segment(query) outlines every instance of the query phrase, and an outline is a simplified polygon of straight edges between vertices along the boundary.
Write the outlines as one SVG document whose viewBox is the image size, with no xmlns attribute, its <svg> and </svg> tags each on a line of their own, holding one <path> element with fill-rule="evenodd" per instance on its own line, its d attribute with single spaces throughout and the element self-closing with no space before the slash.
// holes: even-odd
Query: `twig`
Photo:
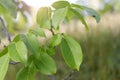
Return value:
<svg viewBox="0 0 120 80">
<path fill-rule="evenodd" d="M 53 30 L 52 20 L 50 20 L 51 24 L 51 26 L 50 30 L 52 34 L 52 35 L 56 35 L 55 34 Z"/>
<path fill-rule="evenodd" d="M 9 33 L 4 22 L 4 21 L 0 15 L 0 21 L 2 25 L 2 28 L 5 33 L 7 37 L 9 42 L 11 42 L 11 38 Z"/>
<path fill-rule="evenodd" d="M 53 36 L 54 34 L 55 36 L 53 29 L 51 28 L 50 30 Z"/>
<path fill-rule="evenodd" d="M 72 71 L 66 75 L 64 79 L 61 80 L 70 80 L 72 76 L 75 71 L 74 69 L 73 71 Z"/>
<path fill-rule="evenodd" d="M 15 65 L 21 62 L 9 62 L 9 64 Z"/>
<path fill-rule="evenodd" d="M 5 33 L 7 37 L 9 42 L 11 42 L 11 37 L 8 31 L 4 21 L 2 17 L 0 15 L 0 21 L 2 25 L 2 28 Z M 9 64 L 15 65 L 19 63 L 20 62 L 10 62 Z M 4 49 L 6 46 L 7 45 L 4 45 Z"/>
</svg>

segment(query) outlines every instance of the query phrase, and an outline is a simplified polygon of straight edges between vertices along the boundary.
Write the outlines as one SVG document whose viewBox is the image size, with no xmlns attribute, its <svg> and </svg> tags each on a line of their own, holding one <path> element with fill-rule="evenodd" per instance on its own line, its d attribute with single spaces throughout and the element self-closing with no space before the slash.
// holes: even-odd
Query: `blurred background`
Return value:
<svg viewBox="0 0 120 80">
<path fill-rule="evenodd" d="M 80 70 L 79 72 L 75 71 L 72 75 L 70 80 L 120 80 L 120 21 L 120 0 L 70 0 L 70 2 L 73 2 L 82 5 L 90 7 L 94 9 L 100 14 L 101 18 L 100 22 L 97 24 L 95 20 L 91 17 L 87 16 L 85 18 L 89 27 L 89 31 L 87 33 L 85 30 L 84 26 L 79 20 L 75 19 L 71 20 L 68 24 L 61 24 L 61 26 L 60 31 L 65 33 L 75 38 L 80 44 L 82 48 L 84 57 L 82 65 L 80 66 Z M 33 28 L 37 26 L 35 19 L 36 12 L 40 6 L 47 6 L 51 4 L 57 0 L 44 0 L 43 3 L 45 4 L 42 4 L 42 0 L 25 0 L 21 2 L 18 1 L 20 0 L 14 0 L 18 8 L 18 14 L 16 19 L 13 19 L 9 16 L 5 17 L 8 19 L 6 19 L 7 27 L 11 35 L 12 36 L 13 36 L 19 33 L 26 33 L 29 28 Z M 36 75 L 36 80 L 62 80 L 68 74 L 72 71 L 64 62 L 63 58 L 61 56 L 59 48 L 60 47 L 56 48 L 56 54 L 54 58 L 57 64 L 58 69 L 56 74 L 52 76 L 48 76 L 38 73 L 38 75 Z M 18 65 L 10 65 L 9 68 L 7 75 L 5 80 L 15 80 L 15 76 L 21 66 L 21 64 L 16 64 Z M 5 35 L 0 26 L 0 39 L 1 43 L 0 45 L 0 49 L 2 49 L 4 45 L 8 43 L 5 37 Z M 51 79 L 54 78 L 56 79 Z"/>
</svg>

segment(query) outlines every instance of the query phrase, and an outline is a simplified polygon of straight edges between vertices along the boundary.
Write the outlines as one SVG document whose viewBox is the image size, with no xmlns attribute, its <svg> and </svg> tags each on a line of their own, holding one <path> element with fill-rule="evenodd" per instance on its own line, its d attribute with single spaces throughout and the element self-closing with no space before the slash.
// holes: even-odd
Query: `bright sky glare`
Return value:
<svg viewBox="0 0 120 80">
<path fill-rule="evenodd" d="M 39 8 L 43 6 L 49 6 L 54 2 L 59 0 L 22 0 L 25 2 L 29 5 L 35 8 Z M 66 0 L 73 3 L 77 0 Z"/>
</svg>

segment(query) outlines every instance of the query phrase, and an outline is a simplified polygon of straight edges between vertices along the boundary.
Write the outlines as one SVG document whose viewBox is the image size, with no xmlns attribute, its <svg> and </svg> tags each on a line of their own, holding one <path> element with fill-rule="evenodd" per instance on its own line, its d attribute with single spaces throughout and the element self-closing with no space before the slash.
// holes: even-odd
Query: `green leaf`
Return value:
<svg viewBox="0 0 120 80">
<path fill-rule="evenodd" d="M 29 31 L 37 36 L 46 37 L 46 35 L 43 29 L 42 28 L 38 28 L 33 30 L 32 29 Z"/>
<path fill-rule="evenodd" d="M 21 59 L 21 61 L 26 62 L 27 62 L 27 49 L 25 44 L 21 41 L 20 41 L 15 44 L 16 46 L 16 50 L 17 50 L 19 55 Z"/>
<path fill-rule="evenodd" d="M 71 4 L 72 6 L 73 7 L 74 7 L 80 10 L 85 10 L 90 16 L 94 17 L 97 23 L 100 21 L 100 16 L 94 9 L 83 6 L 75 4 Z"/>
<path fill-rule="evenodd" d="M 28 34 L 26 35 L 28 36 L 21 34 L 17 35 L 14 39 L 13 41 L 16 42 L 20 40 L 22 40 L 25 44 L 27 48 L 30 52 L 32 54 L 37 58 L 38 56 L 39 58 L 39 52 L 38 54 L 39 50 L 39 43 L 36 36 L 34 34 L 30 33 Z"/>
<path fill-rule="evenodd" d="M 1 5 L 10 12 L 13 17 L 16 18 L 17 13 L 17 9 L 16 6 L 12 0 L 0 0 L 0 5 Z"/>
<path fill-rule="evenodd" d="M 72 2 L 71 7 L 76 8 L 83 10 L 85 9 L 80 5 L 76 4 L 74 4 Z"/>
<path fill-rule="evenodd" d="M 9 44 L 11 45 L 8 46 L 8 51 L 10 55 L 10 58 L 14 61 L 18 62 L 22 62 L 26 63 L 27 61 L 27 49 L 25 45 L 22 41 L 19 41 L 16 43 L 13 42 Z"/>
<path fill-rule="evenodd" d="M 0 80 L 4 80 L 6 74 L 8 69 L 9 61 L 9 56 L 10 55 L 6 54 L 0 57 Z"/>
<path fill-rule="evenodd" d="M 51 25 L 51 19 L 50 21 L 51 17 L 51 12 L 52 12 L 50 7 L 42 7 L 38 10 L 37 15 L 37 23 L 41 26 L 39 27 L 50 29 Z"/>
<path fill-rule="evenodd" d="M 48 55 L 53 56 L 55 53 L 55 48 L 53 47 L 46 47 L 46 51 Z"/>
<path fill-rule="evenodd" d="M 60 23 L 65 20 L 66 15 L 68 10 L 67 6 L 66 8 L 63 8 L 55 10 L 55 11 L 52 18 L 52 26 L 56 29 L 57 29 Z"/>
<path fill-rule="evenodd" d="M 71 4 L 67 1 L 57 1 L 53 3 L 52 6 L 52 7 L 56 9 L 63 8 L 64 8 L 70 5 Z"/>
<path fill-rule="evenodd" d="M 82 24 L 84 24 L 85 27 L 88 32 L 88 26 L 85 20 L 84 19 L 84 18 L 81 13 L 80 13 L 76 10 L 71 8 L 71 10 L 77 17 L 77 18 L 81 20 Z"/>
<path fill-rule="evenodd" d="M 9 11 L 1 4 L 0 5 L 0 14 L 3 16 L 7 15 L 11 15 Z"/>
<path fill-rule="evenodd" d="M 35 76 L 36 68 L 34 64 L 33 65 L 33 61 L 29 66 L 22 68 L 17 74 L 16 80 L 35 80 Z"/>
<path fill-rule="evenodd" d="M 56 34 L 51 38 L 50 42 L 50 46 L 54 47 L 55 46 L 59 45 L 61 42 L 62 38 L 62 34 Z"/>
<path fill-rule="evenodd" d="M 69 8 L 67 14 L 66 19 L 68 23 L 69 21 L 75 18 L 75 15 Z"/>
<path fill-rule="evenodd" d="M 42 53 L 40 57 L 40 60 L 35 60 L 34 62 L 38 70 L 42 73 L 48 75 L 56 73 L 56 66 L 54 60 L 46 53 Z"/>
<path fill-rule="evenodd" d="M 27 36 L 23 34 L 19 34 L 16 36 L 15 37 L 13 40 L 13 42 L 23 41 L 29 51 L 32 52 L 33 50 L 33 49 L 28 41 L 27 37 L 25 37 Z"/>
<path fill-rule="evenodd" d="M 15 39 L 14 37 L 13 42 L 23 41 L 26 46 L 27 46 L 28 50 L 30 50 L 32 53 L 32 49 L 30 45 L 26 36 L 27 35 L 21 34 L 17 34 L 19 35 L 15 36 Z"/>
<path fill-rule="evenodd" d="M 8 52 L 8 47 L 5 47 L 0 53 L 0 57 L 7 54 Z"/>
<path fill-rule="evenodd" d="M 62 55 L 64 59 L 68 66 L 72 68 L 72 69 L 76 69 L 79 70 L 80 65 L 82 62 L 82 51 L 80 46 L 79 43 L 78 43 L 73 39 L 71 37 L 65 36 L 64 37 L 62 40 L 61 47 Z"/>
<path fill-rule="evenodd" d="M 37 58 L 39 51 L 38 53 L 39 49 L 39 43 L 36 36 L 33 34 L 29 33 L 29 35 L 28 33 L 26 37 L 28 42 L 27 41 L 28 47 L 28 48 L 32 53 L 32 54 L 36 55 Z"/>
<path fill-rule="evenodd" d="M 13 42 L 17 42 L 21 40 L 22 40 L 21 37 L 22 36 L 26 36 L 22 34 L 19 34 L 15 36 L 13 40 Z"/>
<path fill-rule="evenodd" d="M 97 23 L 100 21 L 100 15 L 93 9 L 86 7 L 84 7 L 84 8 L 90 16 L 94 17 Z"/>
<path fill-rule="evenodd" d="M 55 48 L 50 46 L 41 46 L 39 49 L 39 53 L 46 53 L 51 56 L 55 54 Z"/>
</svg>

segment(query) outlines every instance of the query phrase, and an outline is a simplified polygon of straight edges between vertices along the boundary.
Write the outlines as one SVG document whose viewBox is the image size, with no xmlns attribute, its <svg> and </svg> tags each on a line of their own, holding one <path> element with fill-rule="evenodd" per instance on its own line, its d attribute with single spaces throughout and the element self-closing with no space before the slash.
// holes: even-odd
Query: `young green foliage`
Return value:
<svg viewBox="0 0 120 80">
<path fill-rule="evenodd" d="M 39 43 L 36 36 L 34 34 L 30 33 L 26 35 L 20 34 L 15 37 L 13 41 L 16 41 L 14 42 L 21 40 L 22 40 L 31 54 L 33 54 L 34 57 L 39 58 L 40 54 L 39 53 Z"/>
<path fill-rule="evenodd" d="M 52 57 L 55 53 L 55 47 L 60 45 L 61 53 L 66 63 L 70 68 L 74 69 L 79 70 L 80 66 L 82 62 L 83 55 L 82 54 L 82 50 L 80 45 L 77 41 L 70 37 L 59 32 L 57 33 L 53 32 L 55 31 L 59 31 L 60 24 L 66 20 L 69 21 L 73 18 L 75 17 L 79 19 L 85 26 L 86 30 L 88 30 L 88 26 L 86 22 L 82 13 L 84 11 L 85 11 L 91 16 L 95 18 L 98 23 L 100 21 L 100 17 L 98 13 L 94 10 L 90 8 L 83 6 L 69 3 L 68 1 L 56 1 L 50 6 L 52 7 L 42 7 L 38 10 L 36 18 L 37 24 L 42 28 L 30 29 L 27 34 L 18 34 L 9 45 L 0 52 L 0 79 L 3 80 L 6 74 L 8 68 L 9 62 L 9 60 L 16 62 L 24 63 L 25 66 L 17 73 L 16 80 L 34 80 L 35 75 L 39 72 L 43 74 L 50 75 L 56 73 L 57 69 L 55 62 Z M 4 11 L 2 12 L 4 13 L 9 12 L 14 17 L 16 17 L 17 13 L 16 7 L 12 0 L 0 0 L 0 9 L 1 7 L 0 11 Z M 48 44 L 43 45 L 39 43 L 38 36 L 46 38 L 46 33 L 45 35 L 44 29 L 47 29 L 51 31 L 53 35 L 50 40 Z M 5 12 L 4 10 L 5 8 Z"/>
<path fill-rule="evenodd" d="M 81 21 L 85 26 L 86 30 L 88 30 L 88 26 L 81 13 L 80 13 L 76 10 L 71 8 L 71 10 L 78 18 L 78 19 L 82 20 Z"/>
<path fill-rule="evenodd" d="M 88 14 L 89 15 L 95 18 L 98 23 L 100 21 L 100 17 L 98 13 L 94 10 L 90 8 L 83 6 L 75 4 L 71 4 L 67 1 L 58 1 L 54 3 L 53 2 L 52 7 L 56 9 L 54 14 L 53 14 L 53 18 L 52 22 L 53 20 L 52 26 L 53 24 L 53 28 L 54 26 L 56 30 L 56 27 L 59 27 L 59 24 L 63 21 L 67 19 L 68 21 L 76 16 L 80 21 L 81 19 L 81 21 L 85 26 L 86 30 L 88 30 L 88 26 L 85 20 L 83 15 L 83 11 L 86 11 Z M 57 17 L 54 18 L 55 15 Z"/>
<path fill-rule="evenodd" d="M 91 8 L 87 8 L 89 7 L 82 6 L 75 4 L 71 4 L 71 5 L 73 8 L 86 11 L 88 14 L 89 15 L 95 18 L 96 22 L 98 23 L 100 21 L 100 17 L 98 13 L 94 10 Z M 84 23 L 83 22 L 83 24 L 84 24 Z"/>
<path fill-rule="evenodd" d="M 9 54 L 6 54 L 0 57 L 0 80 L 4 80 L 5 75 L 6 75 L 9 64 Z M 2 54 L 1 52 L 0 54 Z"/>
<path fill-rule="evenodd" d="M 18 41 L 17 43 L 14 42 L 10 43 L 9 47 L 8 45 L 8 53 L 10 54 L 10 58 L 14 61 L 17 62 L 21 62 L 26 63 L 27 61 L 27 49 L 25 45 L 22 41 Z"/>
<path fill-rule="evenodd" d="M 36 35 L 36 36 L 45 37 L 46 37 L 46 35 L 43 29 L 42 28 L 38 28 L 36 29 L 30 29 L 29 32 L 30 32 Z"/>
<path fill-rule="evenodd" d="M 37 23 L 41 26 L 39 27 L 50 29 L 51 25 L 51 19 L 50 21 L 51 17 L 51 8 L 49 7 L 42 7 L 38 10 L 37 17 Z"/>
<path fill-rule="evenodd" d="M 34 62 L 36 67 L 41 73 L 49 75 L 56 73 L 56 69 L 57 71 L 56 66 L 56 65 L 53 59 L 46 53 L 41 53 L 40 59 L 38 61 L 37 58 Z"/>
<path fill-rule="evenodd" d="M 0 6 L 3 7 L 5 7 L 3 8 L 10 12 L 11 16 L 12 15 L 15 19 L 17 15 L 17 9 L 15 3 L 14 4 L 12 0 L 0 0 Z"/>
<path fill-rule="evenodd" d="M 1 57 L 7 54 L 8 52 L 8 47 L 5 47 L 0 53 L 0 57 Z"/>
<path fill-rule="evenodd" d="M 50 46 L 54 47 L 59 45 L 61 42 L 62 38 L 62 34 L 56 34 L 51 38 L 50 42 Z"/>
<path fill-rule="evenodd" d="M 55 11 L 52 18 L 52 25 L 56 30 L 58 28 L 60 23 L 63 22 L 66 16 L 68 8 L 66 7 L 67 8 L 62 8 L 55 10 Z"/>
<path fill-rule="evenodd" d="M 57 1 L 53 3 L 52 6 L 53 8 L 57 9 L 64 8 L 70 5 L 71 4 L 67 1 Z"/>
<path fill-rule="evenodd" d="M 35 76 L 36 71 L 37 73 L 36 68 L 33 62 L 30 62 L 32 63 L 28 66 L 23 68 L 17 73 L 16 80 L 34 80 Z"/>
<path fill-rule="evenodd" d="M 72 68 L 72 69 L 76 69 L 79 70 L 80 65 L 82 62 L 82 50 L 78 42 L 76 41 L 72 38 L 68 36 L 64 36 L 61 43 L 61 49 L 63 57 L 68 66 Z"/>
</svg>

